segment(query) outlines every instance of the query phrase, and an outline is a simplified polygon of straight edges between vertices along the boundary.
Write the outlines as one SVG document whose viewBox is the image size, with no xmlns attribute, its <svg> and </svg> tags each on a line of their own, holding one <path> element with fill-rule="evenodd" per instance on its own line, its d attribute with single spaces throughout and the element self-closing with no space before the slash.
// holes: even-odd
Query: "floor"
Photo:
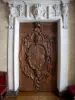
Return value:
<svg viewBox="0 0 75 100">
<path fill-rule="evenodd" d="M 64 100 L 64 99 L 57 97 L 54 93 L 48 92 L 35 92 L 37 93 L 31 92 L 20 92 L 18 96 L 16 97 L 7 97 L 3 100 Z"/>
</svg>

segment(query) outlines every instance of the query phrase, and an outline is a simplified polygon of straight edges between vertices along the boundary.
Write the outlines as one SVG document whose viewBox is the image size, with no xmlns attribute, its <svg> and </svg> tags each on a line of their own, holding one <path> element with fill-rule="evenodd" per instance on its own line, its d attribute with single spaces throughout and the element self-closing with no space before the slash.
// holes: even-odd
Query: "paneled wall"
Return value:
<svg viewBox="0 0 75 100">
<path fill-rule="evenodd" d="M 0 71 L 7 71 L 7 37 L 8 39 L 7 35 L 8 29 L 7 31 L 8 25 L 8 13 L 7 6 L 4 4 L 3 4 L 1 0 L 0 1 Z"/>
</svg>

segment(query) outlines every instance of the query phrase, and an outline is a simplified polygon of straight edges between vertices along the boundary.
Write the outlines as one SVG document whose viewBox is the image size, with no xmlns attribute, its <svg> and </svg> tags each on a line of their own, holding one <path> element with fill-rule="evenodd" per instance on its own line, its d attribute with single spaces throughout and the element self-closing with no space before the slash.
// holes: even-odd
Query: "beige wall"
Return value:
<svg viewBox="0 0 75 100">
<path fill-rule="evenodd" d="M 0 1 L 0 71 L 7 71 L 7 38 L 8 24 L 8 15 L 7 17 L 8 13 L 7 6 L 1 2 L 1 0 Z"/>
<path fill-rule="evenodd" d="M 69 78 L 68 83 L 69 81 L 69 85 L 74 84 L 75 84 L 75 2 L 74 2 L 70 4 L 69 7 L 70 8 L 69 11 L 69 71 L 68 72 Z"/>
</svg>

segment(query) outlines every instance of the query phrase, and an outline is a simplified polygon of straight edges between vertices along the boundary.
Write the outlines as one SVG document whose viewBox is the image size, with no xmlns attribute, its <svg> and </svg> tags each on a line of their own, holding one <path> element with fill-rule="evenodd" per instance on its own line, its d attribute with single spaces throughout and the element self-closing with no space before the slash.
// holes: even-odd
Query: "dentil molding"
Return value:
<svg viewBox="0 0 75 100">
<path fill-rule="evenodd" d="M 58 0 L 49 0 L 45 1 L 48 3 L 46 3 L 43 1 L 41 1 L 41 4 L 39 0 L 34 0 L 36 1 L 32 0 L 33 1 L 29 0 L 2 0 L 5 2 L 3 3 L 8 3 L 9 8 L 10 12 L 9 17 L 9 28 L 12 29 L 13 29 L 14 19 L 16 17 L 21 17 L 23 16 L 27 18 L 28 19 L 42 19 L 40 20 L 44 19 L 42 20 L 47 19 L 58 17 L 62 17 L 63 21 L 63 28 L 67 28 L 67 24 L 68 10 L 68 4 L 69 0 L 62 0 L 64 1 Z"/>
</svg>

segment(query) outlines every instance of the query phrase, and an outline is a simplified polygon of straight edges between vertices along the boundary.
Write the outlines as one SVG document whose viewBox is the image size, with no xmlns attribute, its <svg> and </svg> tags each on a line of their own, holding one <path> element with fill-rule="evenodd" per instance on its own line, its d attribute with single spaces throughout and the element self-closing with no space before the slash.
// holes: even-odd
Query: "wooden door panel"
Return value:
<svg viewBox="0 0 75 100">
<path fill-rule="evenodd" d="M 42 22 L 40 23 L 41 22 L 38 22 L 34 23 L 21 23 L 20 28 L 20 55 L 19 53 L 20 57 L 20 90 L 23 91 L 55 91 L 57 86 L 57 23 Z"/>
</svg>

